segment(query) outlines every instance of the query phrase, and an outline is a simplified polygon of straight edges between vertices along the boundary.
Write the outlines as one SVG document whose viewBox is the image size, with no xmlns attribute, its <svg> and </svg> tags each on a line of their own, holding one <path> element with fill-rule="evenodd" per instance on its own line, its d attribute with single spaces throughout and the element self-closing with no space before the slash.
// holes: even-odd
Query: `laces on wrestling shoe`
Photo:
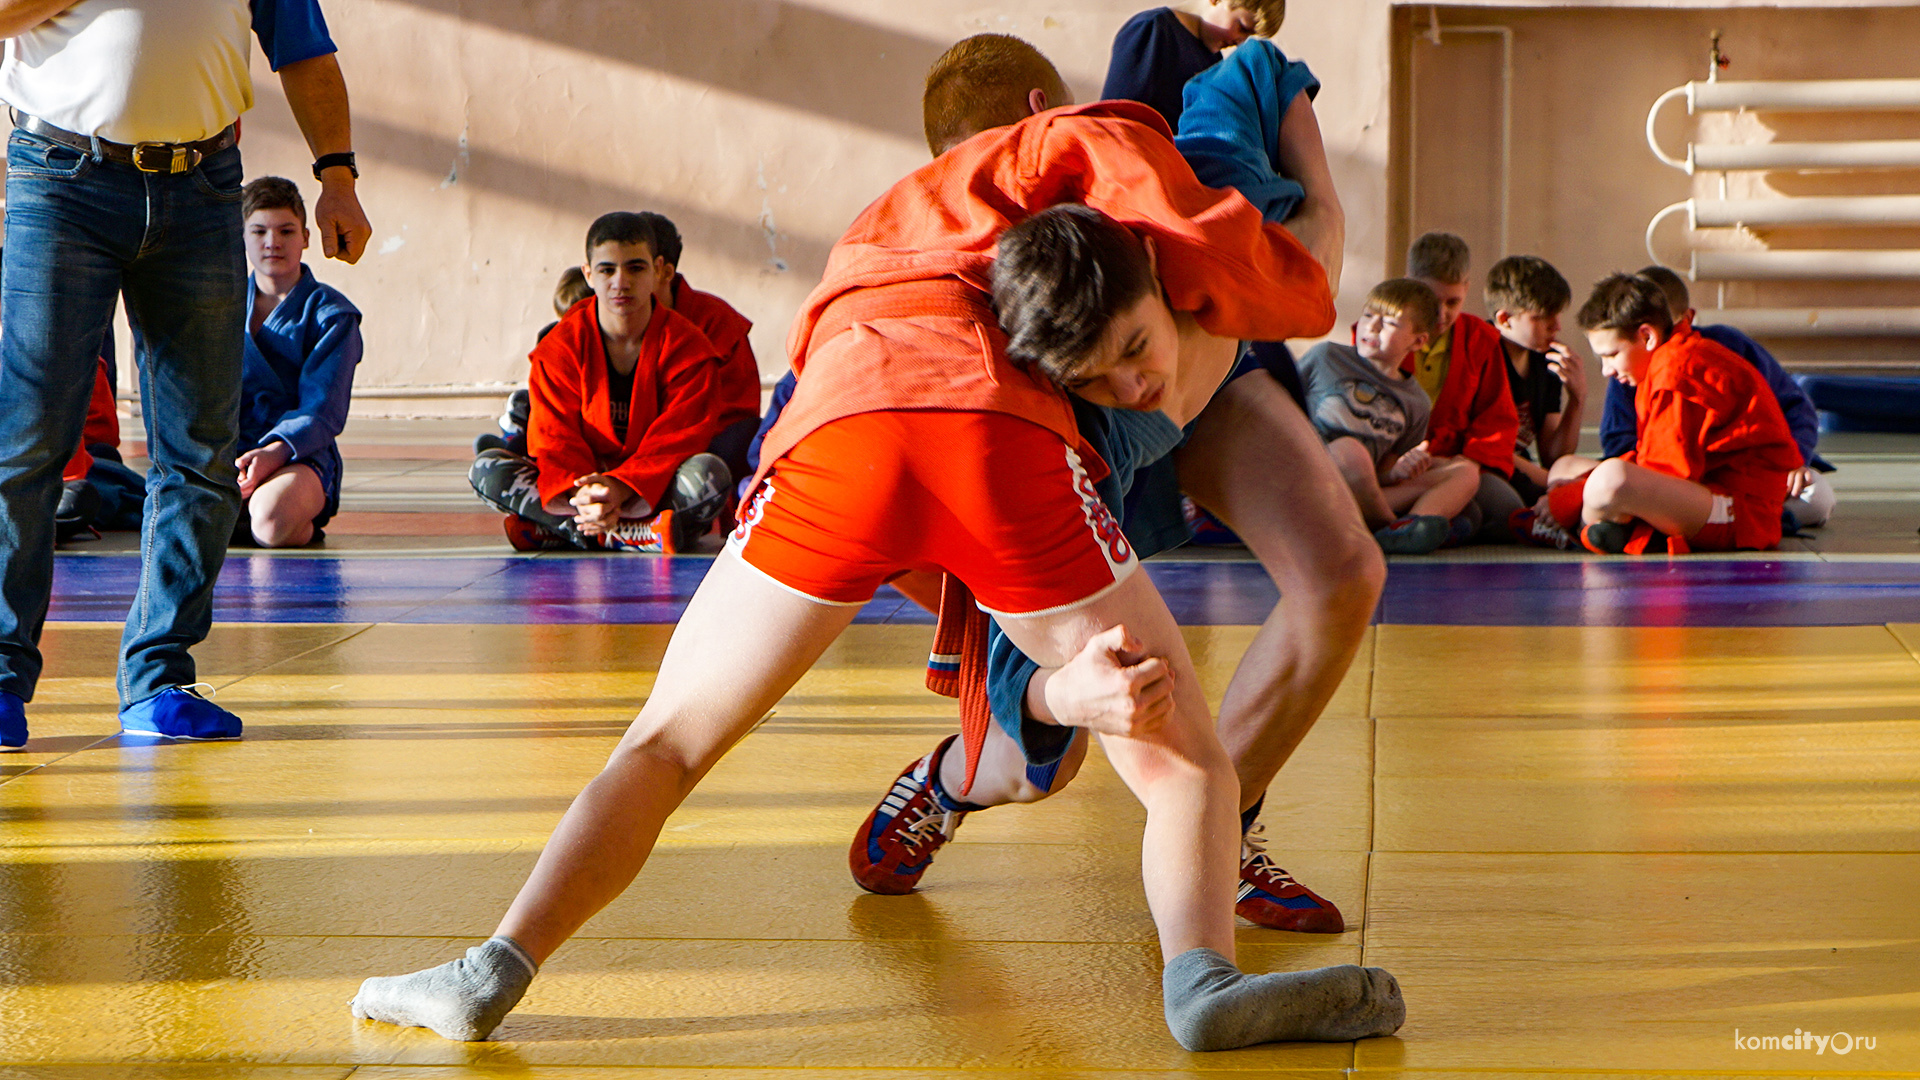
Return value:
<svg viewBox="0 0 1920 1080">
<path fill-rule="evenodd" d="M 604 550 L 649 553 L 662 553 L 664 545 L 653 523 L 629 519 L 620 521 L 617 525 L 598 536 L 600 545 Z"/>
<path fill-rule="evenodd" d="M 1345 929 L 1343 917 L 1336 907 L 1301 884 L 1289 873 L 1275 864 L 1267 854 L 1263 824 L 1256 824 L 1243 836 L 1240 882 L 1236 895 L 1235 912 L 1243 918 L 1265 928 L 1308 933 L 1341 933 Z"/>
<path fill-rule="evenodd" d="M 944 740 L 941 745 L 903 771 L 857 832 L 849 851 L 849 866 L 856 883 L 870 892 L 898 896 L 912 891 L 931 863 L 935 853 L 951 838 L 970 810 L 946 808 L 938 797 L 936 773 L 946 750 L 955 742 L 957 736 Z"/>
<path fill-rule="evenodd" d="M 1530 507 L 1513 512 L 1508 519 L 1508 529 L 1520 543 L 1531 546 L 1561 550 L 1569 550 L 1576 546 L 1576 538 L 1549 514 L 1540 514 Z"/>
</svg>

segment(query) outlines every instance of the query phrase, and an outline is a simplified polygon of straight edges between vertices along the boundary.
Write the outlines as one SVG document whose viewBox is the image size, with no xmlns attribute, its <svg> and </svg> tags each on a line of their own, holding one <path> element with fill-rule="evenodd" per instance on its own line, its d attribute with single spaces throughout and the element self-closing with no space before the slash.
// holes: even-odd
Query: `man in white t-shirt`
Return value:
<svg viewBox="0 0 1920 1080">
<path fill-rule="evenodd" d="M 317 0 L 0 0 L 0 97 L 13 108 L 17 125 L 9 137 L 4 271 L 0 273 L 0 383 L 8 393 L 0 418 L 0 750 L 20 750 L 28 737 L 23 703 L 31 698 L 43 663 L 37 646 L 49 602 L 60 469 L 80 437 L 98 353 L 118 296 L 124 294 L 138 352 L 151 470 L 143 525 L 141 582 L 128 616 L 117 681 L 123 730 L 172 738 L 237 738 L 241 720 L 197 694 L 191 648 L 211 626 L 212 592 L 239 507 L 235 452 L 246 307 L 237 119 L 253 102 L 248 60 L 256 37 L 276 72 L 312 152 L 321 189 L 313 215 L 326 255 L 356 262 L 372 232 L 357 199 L 346 89 Z"/>
</svg>

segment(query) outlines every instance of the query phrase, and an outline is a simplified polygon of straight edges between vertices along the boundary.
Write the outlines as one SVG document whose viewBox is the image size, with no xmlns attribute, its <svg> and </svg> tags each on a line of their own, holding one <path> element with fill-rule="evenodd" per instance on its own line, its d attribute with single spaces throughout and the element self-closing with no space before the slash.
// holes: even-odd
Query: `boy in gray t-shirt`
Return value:
<svg viewBox="0 0 1920 1080">
<path fill-rule="evenodd" d="M 1325 342 L 1311 349 L 1299 364 L 1309 416 L 1355 496 L 1362 513 L 1385 552 L 1392 554 L 1425 554 L 1449 540 L 1452 520 L 1468 507 L 1479 487 L 1478 467 L 1466 459 L 1431 459 L 1424 447 L 1431 405 L 1415 378 L 1401 369 L 1402 361 L 1425 344 L 1438 322 L 1438 301 L 1422 282 L 1400 277 L 1381 283 L 1370 292 L 1351 346 Z M 1471 522 L 1464 522 L 1462 534 L 1469 535 Z"/>
</svg>

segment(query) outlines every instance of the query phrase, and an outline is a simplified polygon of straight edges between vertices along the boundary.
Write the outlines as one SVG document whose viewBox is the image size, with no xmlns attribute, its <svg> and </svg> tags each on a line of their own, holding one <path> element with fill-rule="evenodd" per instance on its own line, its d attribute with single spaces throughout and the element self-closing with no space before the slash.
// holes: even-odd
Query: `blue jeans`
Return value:
<svg viewBox="0 0 1920 1080">
<path fill-rule="evenodd" d="M 212 591 L 240 505 L 234 459 L 240 394 L 246 279 L 240 206 L 243 171 L 237 146 L 213 155 L 188 174 L 153 174 L 67 148 L 17 129 L 9 135 L 4 273 L 0 275 L 0 494 L 0 688 L 30 700 L 43 664 L 38 645 L 50 598 L 56 508 L 63 465 L 79 443 L 103 335 L 108 333 L 116 295 L 123 293 L 135 339 L 151 468 L 144 512 L 141 582 L 127 619 L 117 685 L 122 708 L 196 678 L 189 647 L 204 639 L 212 623 Z"/>
</svg>

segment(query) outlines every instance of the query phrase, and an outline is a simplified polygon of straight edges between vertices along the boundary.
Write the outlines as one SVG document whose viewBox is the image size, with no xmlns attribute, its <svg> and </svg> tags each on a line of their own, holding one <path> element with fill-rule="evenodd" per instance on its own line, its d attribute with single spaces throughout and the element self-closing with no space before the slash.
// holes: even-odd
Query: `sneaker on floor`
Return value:
<svg viewBox="0 0 1920 1080">
<path fill-rule="evenodd" d="M 939 848 L 953 836 L 967 811 L 946 811 L 937 801 L 931 779 L 947 749 L 955 744 L 958 736 L 951 736 L 930 753 L 907 767 L 861 826 L 849 850 L 849 865 L 856 883 L 870 892 L 895 896 L 912 892 Z"/>
<path fill-rule="evenodd" d="M 1633 526 L 1629 523 L 1603 521 L 1585 525 L 1580 532 L 1580 543 L 1586 550 L 1598 554 L 1622 554 L 1633 535 Z"/>
<path fill-rule="evenodd" d="M 566 549 L 573 545 L 562 534 L 541 524 L 517 515 L 509 514 L 504 517 L 503 525 L 506 538 L 512 549 L 525 552 Z"/>
<path fill-rule="evenodd" d="M 1298 882 L 1288 873 L 1274 864 L 1265 852 L 1264 825 L 1257 824 L 1243 837 L 1242 860 L 1235 910 L 1239 916 L 1265 928 L 1295 932 L 1337 934 L 1345 931 L 1344 919 L 1336 907 Z"/>
<path fill-rule="evenodd" d="M 1385 554 L 1415 555 L 1432 553 L 1446 541 L 1450 533 L 1450 524 L 1448 519 L 1435 515 L 1416 515 L 1402 518 L 1374 532 L 1375 538 Z"/>
<path fill-rule="evenodd" d="M 186 740 L 227 740 L 241 738 L 243 721 L 234 714 L 218 706 L 197 692 L 197 687 L 205 686 L 211 689 L 211 684 L 201 683 L 185 687 L 170 687 L 151 697 L 122 709 L 119 715 L 122 732 Z"/>
<path fill-rule="evenodd" d="M 0 691 L 0 752 L 10 752 L 22 750 L 28 738 L 28 733 L 23 700 L 11 692 Z"/>
<path fill-rule="evenodd" d="M 1532 507 L 1513 512 L 1509 517 L 1507 526 L 1517 541 L 1524 545 L 1561 550 L 1571 550 L 1576 544 L 1575 537 L 1550 515 L 1537 513 Z"/>
<path fill-rule="evenodd" d="M 665 553 L 661 537 L 662 519 L 668 515 L 664 510 L 653 522 L 626 519 L 597 538 L 600 548 L 608 551 L 646 553 Z"/>
</svg>

